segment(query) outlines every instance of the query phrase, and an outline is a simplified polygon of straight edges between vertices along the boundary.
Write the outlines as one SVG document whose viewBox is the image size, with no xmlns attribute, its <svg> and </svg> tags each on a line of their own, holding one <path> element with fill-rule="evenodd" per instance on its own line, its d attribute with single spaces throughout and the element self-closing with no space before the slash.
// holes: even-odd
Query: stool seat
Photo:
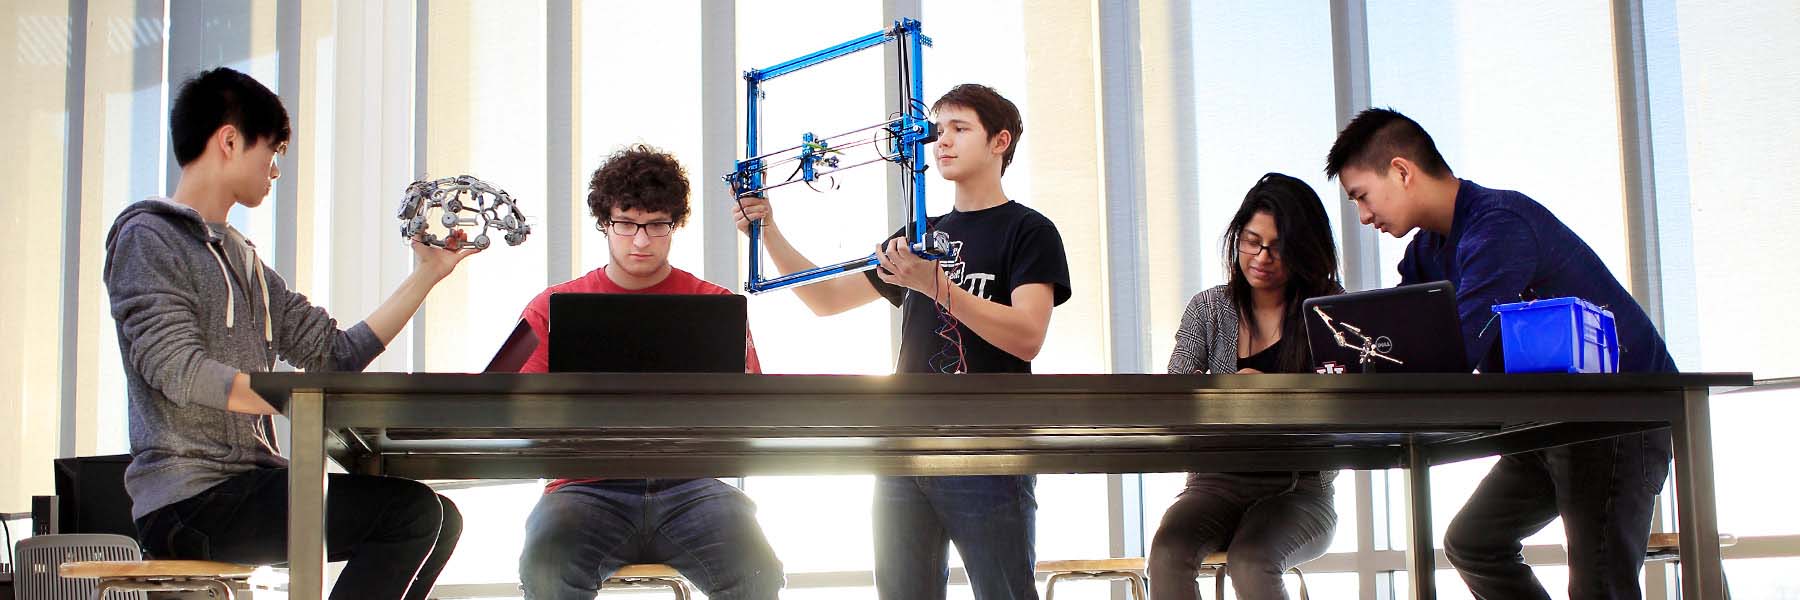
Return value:
<svg viewBox="0 0 1800 600">
<path fill-rule="evenodd" d="M 1148 600 L 1145 575 L 1146 559 L 1139 557 L 1079 560 L 1055 560 L 1039 561 L 1034 568 L 1039 573 L 1050 573 L 1045 585 L 1045 600 L 1054 600 L 1056 583 L 1066 579 L 1076 579 L 1110 581 L 1125 580 L 1130 586 L 1133 599 Z"/>
<path fill-rule="evenodd" d="M 602 583 L 602 588 L 620 588 L 629 589 L 658 588 L 667 587 L 677 600 L 688 600 L 693 596 L 687 582 L 674 567 L 664 564 L 629 564 L 620 568 Z"/>
<path fill-rule="evenodd" d="M 255 566 L 209 561 L 185 560 L 154 560 L 150 561 L 89 561 L 64 563 L 58 568 L 61 577 L 87 579 L 132 578 L 214 578 L 237 579 L 250 577 L 255 570 Z"/>
<path fill-rule="evenodd" d="M 619 579 L 632 578 L 677 578 L 682 577 L 677 570 L 665 564 L 630 564 L 622 567 L 610 577 Z"/>
<path fill-rule="evenodd" d="M 1066 572 L 1144 571 L 1147 567 L 1147 559 L 1140 557 L 1118 558 L 1079 560 L 1053 560 L 1039 561 L 1036 566 L 1036 571 L 1045 573 Z M 1207 555 L 1202 561 L 1202 565 L 1222 565 L 1226 563 L 1228 556 L 1226 552 L 1215 552 Z"/>
<path fill-rule="evenodd" d="M 1106 559 L 1080 560 L 1055 560 L 1039 561 L 1036 566 L 1036 572 L 1096 572 L 1119 571 L 1143 571 L 1146 567 L 1146 560 L 1142 558 L 1110 558 Z"/>
<path fill-rule="evenodd" d="M 1652 533 L 1649 539 L 1648 551 L 1652 553 L 1679 551 L 1679 540 L 1678 533 Z M 1719 534 L 1719 547 L 1731 547 L 1737 543 L 1737 536 L 1730 534 Z"/>
</svg>

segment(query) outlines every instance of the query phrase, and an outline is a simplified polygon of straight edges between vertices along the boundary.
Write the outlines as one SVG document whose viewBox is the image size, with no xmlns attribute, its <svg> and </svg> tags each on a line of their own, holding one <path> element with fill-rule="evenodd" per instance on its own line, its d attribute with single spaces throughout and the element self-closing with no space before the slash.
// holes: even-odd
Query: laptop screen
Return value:
<svg viewBox="0 0 1800 600">
<path fill-rule="evenodd" d="M 483 372 L 518 372 L 534 353 L 540 342 L 526 320 L 520 319 L 515 328 L 485 368 Z"/>
<path fill-rule="evenodd" d="M 1470 372 L 1456 310 L 1454 289 L 1448 281 L 1436 282 L 1307 299 L 1302 308 L 1315 367 L 1347 372 Z"/>
<path fill-rule="evenodd" d="M 550 372 L 745 373 L 747 326 L 745 297 L 725 294 L 710 295 L 598 294 L 563 293 L 550 296 L 549 343 L 549 368 Z"/>
</svg>

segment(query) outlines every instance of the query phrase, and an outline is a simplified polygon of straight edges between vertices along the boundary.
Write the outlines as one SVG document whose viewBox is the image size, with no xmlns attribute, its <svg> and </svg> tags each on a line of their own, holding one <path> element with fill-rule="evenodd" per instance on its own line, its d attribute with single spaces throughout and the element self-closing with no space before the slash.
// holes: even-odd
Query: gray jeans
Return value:
<svg viewBox="0 0 1800 600">
<path fill-rule="evenodd" d="M 1198 598 L 1196 579 L 1201 562 L 1207 554 L 1219 551 L 1230 552 L 1226 571 L 1239 599 L 1254 600 L 1287 598 L 1281 575 L 1286 569 L 1323 555 L 1329 546 L 1336 524 L 1332 481 L 1319 472 L 1273 472 L 1269 473 L 1217 473 L 1189 474 L 1187 485 L 1164 516 L 1151 544 L 1148 566 L 1152 597 L 1157 600 L 1184 600 Z"/>
</svg>

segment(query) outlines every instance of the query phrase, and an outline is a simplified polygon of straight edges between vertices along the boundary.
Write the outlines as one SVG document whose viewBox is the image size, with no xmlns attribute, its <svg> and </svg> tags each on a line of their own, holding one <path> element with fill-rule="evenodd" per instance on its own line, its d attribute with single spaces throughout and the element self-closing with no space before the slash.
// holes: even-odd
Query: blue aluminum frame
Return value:
<svg viewBox="0 0 1800 600">
<path fill-rule="evenodd" d="M 745 158 L 735 163 L 735 170 L 724 177 L 734 190 L 734 200 L 763 194 L 769 190 L 796 182 L 810 182 L 834 172 L 877 162 L 892 162 L 910 171 L 912 195 L 907 238 L 914 253 L 924 258 L 940 260 L 948 257 L 947 239 L 927 235 L 925 188 L 925 146 L 938 137 L 935 125 L 929 121 L 922 99 L 922 49 L 933 42 L 921 33 L 921 22 L 908 18 L 895 21 L 892 27 L 762 69 L 752 69 L 744 73 L 747 97 Z M 895 78 L 911 82 L 904 89 L 898 118 L 834 136 L 818 137 L 806 132 L 800 145 L 762 154 L 761 126 L 762 84 L 770 80 L 867 49 L 883 46 L 891 41 L 897 44 L 901 57 Z M 872 269 L 879 264 L 874 255 L 765 279 L 761 272 L 761 221 L 749 224 L 749 277 L 744 289 L 751 295 L 816 282 Z M 882 128 L 889 132 L 888 147 L 881 158 L 840 167 L 830 154 L 853 144 L 833 148 L 831 140 Z M 796 152 L 802 177 L 771 185 L 763 183 L 769 157 Z"/>
</svg>

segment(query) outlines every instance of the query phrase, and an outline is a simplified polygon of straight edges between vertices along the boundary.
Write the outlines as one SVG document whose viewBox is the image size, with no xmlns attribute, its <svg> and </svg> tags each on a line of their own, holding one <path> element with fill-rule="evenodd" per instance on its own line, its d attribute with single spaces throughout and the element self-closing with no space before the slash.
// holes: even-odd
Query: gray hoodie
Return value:
<svg viewBox="0 0 1800 600">
<path fill-rule="evenodd" d="M 227 224 L 209 227 L 196 210 L 163 198 L 152 198 L 128 205 L 119 215 L 107 237 L 104 273 L 127 379 L 130 446 L 133 458 L 124 476 L 134 519 L 198 494 L 235 475 L 256 469 L 286 467 L 287 461 L 278 454 L 271 417 L 226 412 L 227 400 L 236 373 L 269 372 L 278 358 L 307 371 L 360 371 L 385 348 L 365 322 L 341 331 L 325 311 L 289 289 L 280 276 L 257 258 L 253 246 Z"/>
</svg>

